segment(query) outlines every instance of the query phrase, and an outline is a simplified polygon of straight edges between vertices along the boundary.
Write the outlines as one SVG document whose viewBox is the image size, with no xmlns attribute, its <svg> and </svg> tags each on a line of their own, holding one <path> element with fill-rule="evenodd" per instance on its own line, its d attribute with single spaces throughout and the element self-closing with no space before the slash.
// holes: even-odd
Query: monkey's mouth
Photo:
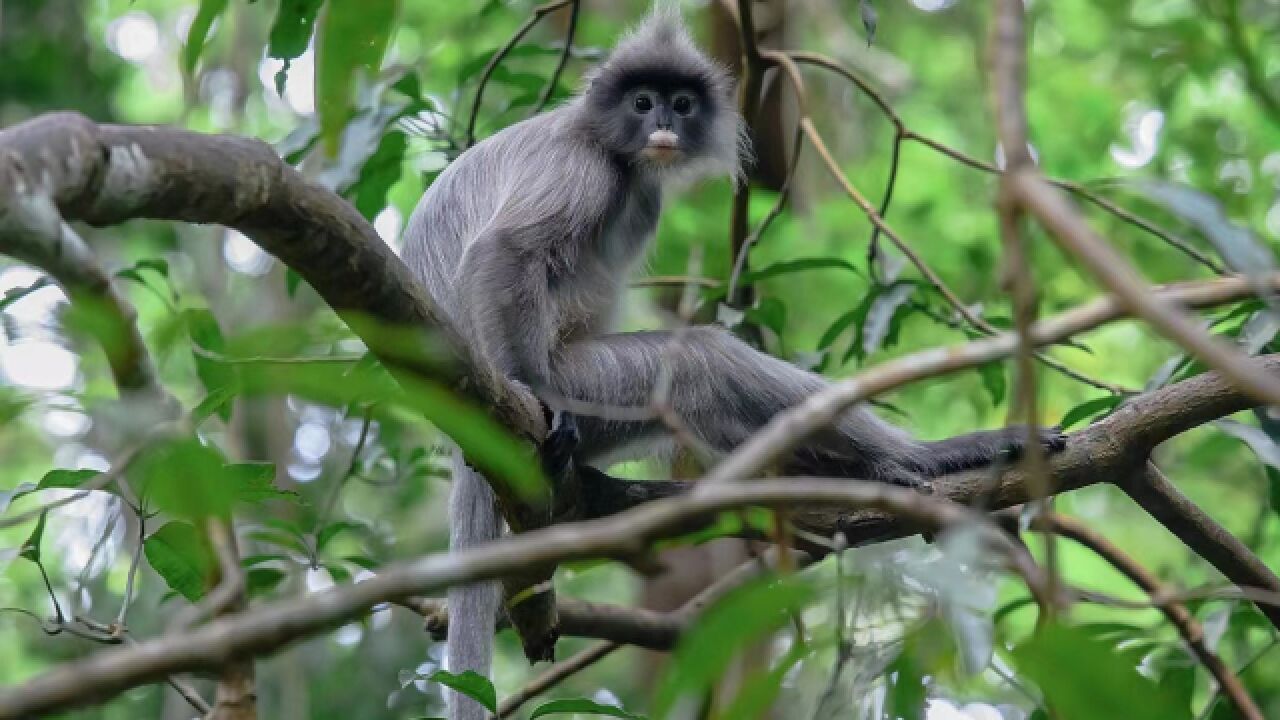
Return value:
<svg viewBox="0 0 1280 720">
<path fill-rule="evenodd" d="M 679 147 L 679 137 L 674 133 L 663 129 L 652 133 L 649 137 L 648 142 L 641 152 L 641 156 L 649 161 L 664 164 L 668 164 L 679 158 L 682 153 Z"/>
</svg>

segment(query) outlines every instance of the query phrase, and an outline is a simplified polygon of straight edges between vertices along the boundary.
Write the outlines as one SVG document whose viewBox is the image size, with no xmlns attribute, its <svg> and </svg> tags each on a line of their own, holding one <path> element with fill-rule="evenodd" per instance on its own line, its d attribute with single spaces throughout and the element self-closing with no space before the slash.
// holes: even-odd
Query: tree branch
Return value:
<svg viewBox="0 0 1280 720">
<path fill-rule="evenodd" d="M 716 488 L 678 498 L 651 503 L 606 519 L 553 526 L 455 553 L 432 555 L 390 568 L 367 580 L 310 595 L 269 603 L 239 614 L 220 618 L 187 633 L 162 637 L 133 646 L 105 652 L 60 667 L 0 693 L 0 720 L 49 714 L 105 698 L 178 672 L 219 668 L 233 659 L 266 654 L 294 641 L 343 624 L 362 615 L 378 604 L 397 601 L 412 595 L 437 592 L 454 585 L 501 577 L 533 567 L 551 567 L 567 561 L 603 557 L 627 558 L 642 552 L 653 542 L 714 513 L 747 506 L 793 507 L 811 504 L 873 508 L 911 518 L 916 524 L 937 528 L 966 524 L 983 530 L 985 538 L 1007 557 L 1035 595 L 1043 598 L 1044 580 L 1035 567 L 1028 565 L 1004 533 L 971 509 L 906 489 L 879 484 L 849 481 L 790 479 Z"/>
<path fill-rule="evenodd" d="M 1090 549 L 1108 562 L 1155 600 L 1160 610 L 1177 630 L 1198 660 L 1212 675 L 1246 720 L 1265 720 L 1263 715 L 1239 679 L 1206 644 L 1203 629 L 1183 604 L 1168 598 L 1168 592 L 1156 577 L 1132 557 L 1101 535 L 1077 520 L 1056 514 L 1043 516 L 1042 524 L 1053 533 L 1067 537 Z"/>
<path fill-rule="evenodd" d="M 1177 489 L 1154 464 L 1148 463 L 1128 478 L 1117 483 L 1138 505 L 1197 554 L 1212 565 L 1236 586 L 1242 588 L 1259 588 L 1275 593 L 1280 593 L 1280 578 L 1238 539 L 1182 494 Z M 1255 606 L 1280 630 L 1280 607 L 1266 602 L 1255 602 Z"/>
</svg>

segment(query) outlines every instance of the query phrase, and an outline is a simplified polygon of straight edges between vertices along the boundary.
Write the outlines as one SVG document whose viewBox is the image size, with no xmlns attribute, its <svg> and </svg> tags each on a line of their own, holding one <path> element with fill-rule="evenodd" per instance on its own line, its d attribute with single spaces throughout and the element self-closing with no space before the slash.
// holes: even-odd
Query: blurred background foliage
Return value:
<svg viewBox="0 0 1280 720">
<path fill-rule="evenodd" d="M 0 0 L 0 127 L 52 110 L 77 110 L 98 121 L 165 124 L 262 138 L 313 178 L 350 198 L 392 247 L 424 187 L 465 146 L 472 105 L 486 62 L 531 14 L 529 2 L 415 2 L 320 0 Z M 371 411 L 363 386 L 322 397 L 306 391 L 309 372 L 361 374 L 363 348 L 305 285 L 246 238 L 219 228 L 138 222 L 84 232 L 133 299 L 167 388 L 202 416 L 200 437 L 219 453 L 211 459 L 188 447 L 159 462 L 159 476 L 227 462 L 241 484 L 237 524 L 255 598 L 306 592 L 356 579 L 385 562 L 444 548 L 446 481 L 431 429 L 404 412 Z M 781 685 L 778 717 L 857 717 L 1043 718 L 1034 686 L 1059 699 L 1065 717 L 1232 717 L 1156 612 L 1080 605 L 1071 617 L 1083 629 L 1026 640 L 1034 618 L 1016 582 L 992 582 L 962 537 L 930 547 L 915 541 L 851 553 L 841 568 L 824 562 L 805 591 L 743 593 L 697 643 L 765 649 L 729 667 L 686 646 L 664 676 L 657 657 L 625 649 L 555 691 L 654 713 L 680 686 L 721 679 L 720 712 L 733 718 L 737 688 Z M 1030 112 L 1035 155 L 1048 175 L 1079 182 L 1164 227 L 1214 259 L 1233 247 L 1224 227 L 1131 181 L 1164 179 L 1214 200 L 1264 259 L 1280 238 L 1280 4 L 1273 0 L 1043 0 L 1030 3 Z M 683 315 L 731 322 L 779 356 L 841 376 L 903 353 L 967 339 L 951 310 L 891 253 L 873 274 L 866 257 L 872 226 L 804 149 L 789 205 L 750 252 L 751 305 L 734 309 L 720 303 L 731 268 L 728 182 L 708 183 L 669 205 L 644 275 L 708 278 L 689 304 L 681 283 L 634 288 L 627 327 L 670 325 Z M 199 550 L 188 547 L 177 508 L 145 506 L 144 523 L 118 494 L 97 492 L 40 520 L 1 529 L 0 676 L 8 685 L 101 647 L 91 639 L 40 632 L 54 597 L 64 613 L 113 618 L 124 600 L 139 531 L 149 536 L 127 620 L 139 639 L 159 633 L 179 606 L 202 593 Z M 104 471 L 138 433 L 140 421 L 119 404 L 103 358 L 38 271 L 0 260 L 0 503 L 19 511 L 58 493 L 94 474 L 46 476 L 52 468 Z M 985 53 L 990 4 L 968 0 L 880 2 L 871 45 L 855 0 L 761 2 L 768 43 L 827 53 L 869 78 L 912 130 L 989 163 L 997 162 Z M 412 613 L 384 607 L 365 619 L 261 661 L 258 694 L 263 718 L 415 717 L 440 711 L 439 686 L 425 680 L 441 656 Z M 1008 326 L 1009 305 L 1000 288 L 993 177 L 909 141 L 903 146 L 889 222 L 973 308 L 998 327 Z M 1239 425 L 1199 429 L 1160 449 L 1159 461 L 1184 491 L 1250 545 L 1273 568 L 1280 567 L 1280 491 L 1271 418 L 1244 414 Z M 878 203 L 890 171 L 893 127 L 865 94 L 833 75 L 807 70 L 812 114 L 854 185 Z M 928 439 L 999 425 L 1007 413 L 1008 368 L 1000 365 L 914 385 L 883 398 L 883 414 Z M 1060 498 L 1058 509 L 1081 517 L 1178 586 L 1217 582 L 1217 574 L 1112 488 L 1098 486 Z M 1117 323 L 1082 338 L 1088 349 L 1055 348 L 1052 355 L 1084 374 L 1130 388 L 1154 387 L 1193 371 L 1173 348 L 1136 323 Z M 479 138 L 527 116 L 541 101 L 563 44 L 568 14 L 547 16 L 493 72 L 475 121 Z M 1219 650 L 1270 716 L 1280 717 L 1280 657 L 1274 633 L 1249 605 L 1220 600 L 1193 607 Z M 1211 276 L 1210 271 L 1159 238 L 1086 204 L 1089 220 L 1155 283 Z M 587 2 L 566 69 L 547 99 L 561 102 L 644 4 Z M 1094 283 L 1032 230 L 1042 312 L 1053 313 L 1098 295 Z M 760 182 L 752 196 L 751 217 L 763 218 L 772 205 L 795 118 L 785 94 L 757 133 Z M 624 568 L 596 563 L 560 571 L 565 595 L 627 603 L 655 594 Z M 135 690 L 76 718 L 190 717 L 191 709 L 159 684 Z M 1064 541 L 1061 566 L 1070 582 L 1109 594 L 1136 598 L 1135 589 L 1097 558 Z M 1053 422 L 1108 393 L 1041 368 L 1042 421 Z M 728 63 L 734 60 L 732 27 L 714 7 L 687 5 L 694 31 Z M 512 636 L 502 634 L 495 680 L 501 698 L 531 675 Z M 801 653 L 776 621 L 786 607 L 802 608 L 811 643 Z M 241 394 L 243 375 L 264 368 L 289 378 L 264 394 Z M 1220 333 L 1240 336 L 1256 305 L 1214 312 Z M 1256 320 L 1241 338 L 1255 351 L 1270 345 L 1276 329 Z M 1098 715 L 1070 714 L 1085 687 Z M 667 476 L 668 468 L 628 467 L 623 472 Z M 1104 713 L 1111 701 L 1129 704 L 1123 716 Z M 562 641 L 561 658 L 585 643 Z"/>
</svg>

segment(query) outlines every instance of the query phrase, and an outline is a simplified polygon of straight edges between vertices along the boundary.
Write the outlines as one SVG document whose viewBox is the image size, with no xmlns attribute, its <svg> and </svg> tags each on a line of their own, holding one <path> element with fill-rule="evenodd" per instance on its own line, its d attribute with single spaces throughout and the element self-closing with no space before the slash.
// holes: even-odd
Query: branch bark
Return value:
<svg viewBox="0 0 1280 720">
<path fill-rule="evenodd" d="M 1212 675 L 1246 720 L 1264 720 L 1264 716 L 1239 679 L 1206 644 L 1203 629 L 1183 604 L 1168 598 L 1168 591 L 1155 576 L 1132 557 L 1104 537 L 1077 520 L 1059 515 L 1046 515 L 1042 523 L 1052 532 L 1069 538 L 1085 546 L 1103 558 L 1156 601 L 1160 610 L 1175 627 L 1197 659 Z"/>
<path fill-rule="evenodd" d="M 459 553 L 430 555 L 386 570 L 368 580 L 319 593 L 265 604 L 240 614 L 220 618 L 184 634 L 165 636 L 133 646 L 108 651 L 56 668 L 21 685 L 0 691 L 0 720 L 44 715 L 108 698 L 126 690 L 183 671 L 216 669 L 235 659 L 267 654 L 295 641 L 341 625 L 368 612 L 375 605 L 442 590 L 453 585 L 498 578 L 533 567 L 546 568 L 568 561 L 600 557 L 629 558 L 700 518 L 743 506 L 794 507 L 814 504 L 873 508 L 913 518 L 916 524 L 936 528 L 965 524 L 984 530 L 985 538 L 1004 554 L 1037 597 L 1043 597 L 1044 579 L 1005 535 L 981 515 L 965 507 L 902 488 L 864 482 L 790 479 L 727 487 L 645 505 L 606 519 L 559 525 L 500 540 Z"/>
</svg>

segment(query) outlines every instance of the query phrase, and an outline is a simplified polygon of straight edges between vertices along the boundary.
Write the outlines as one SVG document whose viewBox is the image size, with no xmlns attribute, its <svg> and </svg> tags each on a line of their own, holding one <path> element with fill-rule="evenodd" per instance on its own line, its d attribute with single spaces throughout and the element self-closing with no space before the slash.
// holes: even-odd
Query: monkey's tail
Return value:
<svg viewBox="0 0 1280 720">
<path fill-rule="evenodd" d="M 470 670 L 488 678 L 492 659 L 495 622 L 501 602 L 502 592 L 501 583 L 491 581 L 450 588 L 448 592 L 447 666 L 450 672 L 461 673 Z M 496 510 L 493 492 L 484 477 L 466 465 L 460 450 L 455 449 L 453 460 L 453 486 L 450 499 L 451 551 L 457 551 L 498 538 L 502 531 L 502 521 Z M 446 689 L 449 720 L 485 720 L 489 715 L 485 708 L 467 696 Z"/>
</svg>

